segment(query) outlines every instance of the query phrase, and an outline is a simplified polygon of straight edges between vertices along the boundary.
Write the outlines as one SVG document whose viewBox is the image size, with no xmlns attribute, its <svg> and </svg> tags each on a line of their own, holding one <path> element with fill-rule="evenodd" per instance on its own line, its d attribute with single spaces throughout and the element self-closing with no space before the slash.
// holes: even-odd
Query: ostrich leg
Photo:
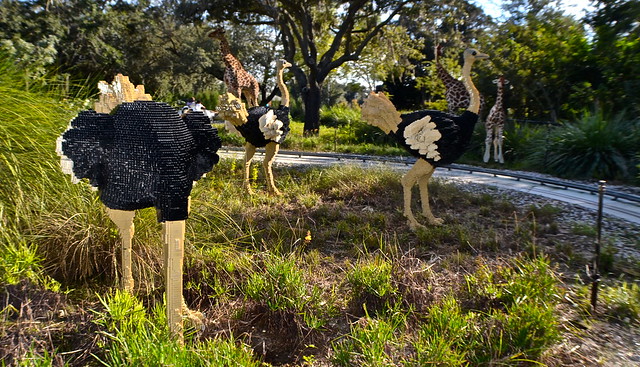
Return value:
<svg viewBox="0 0 640 367">
<path fill-rule="evenodd" d="M 423 171 L 422 174 L 418 179 L 418 183 L 420 191 L 421 201 L 422 208 L 423 214 L 426 218 L 429 224 L 434 225 L 443 225 L 443 220 L 434 216 L 431 211 L 429 202 L 428 183 L 436 167 L 423 160 L 418 160 L 423 162 L 426 166 Z"/>
<path fill-rule="evenodd" d="M 164 250 L 165 281 L 166 287 L 166 309 L 168 324 L 171 333 L 181 341 L 183 340 L 183 321 L 182 317 L 183 305 L 182 291 L 183 287 L 183 280 L 182 282 L 183 270 L 184 240 L 185 232 L 185 220 L 179 221 L 168 221 L 163 224 Z"/>
<path fill-rule="evenodd" d="M 404 205 L 404 214 L 408 221 L 409 226 L 412 230 L 416 230 L 417 228 L 424 227 L 423 225 L 419 224 L 415 218 L 411 209 L 412 189 L 418 180 L 419 177 L 422 176 L 425 168 L 424 165 L 429 163 L 419 158 L 414 165 L 401 179 L 401 183 L 403 187 Z"/>
<path fill-rule="evenodd" d="M 271 193 L 275 195 L 281 195 L 281 192 L 275 187 L 272 169 L 272 165 L 275 157 L 279 150 L 279 143 L 271 142 L 266 145 L 265 152 L 265 157 L 263 163 L 268 190 Z"/>
<path fill-rule="evenodd" d="M 133 291 L 134 285 L 134 281 L 132 275 L 132 236 L 133 238 L 135 228 L 133 223 L 133 219 L 135 215 L 135 211 L 127 211 L 111 209 L 107 208 L 107 213 L 111 220 L 115 223 L 118 228 L 121 239 L 121 257 L 122 289 L 130 292 Z"/>
<path fill-rule="evenodd" d="M 251 195 L 252 191 L 250 181 L 250 167 L 252 159 L 256 151 L 256 147 L 250 143 L 247 142 L 245 145 L 245 157 L 244 178 L 243 186 Z"/>
</svg>

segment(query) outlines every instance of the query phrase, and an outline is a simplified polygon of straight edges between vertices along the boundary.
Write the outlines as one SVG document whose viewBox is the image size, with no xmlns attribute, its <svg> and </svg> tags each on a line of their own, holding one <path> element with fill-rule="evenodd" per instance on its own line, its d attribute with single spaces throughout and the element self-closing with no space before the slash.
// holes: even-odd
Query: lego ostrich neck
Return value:
<svg viewBox="0 0 640 367">
<path fill-rule="evenodd" d="M 288 90 L 286 85 L 283 80 L 284 69 L 291 66 L 291 64 L 284 60 L 277 60 L 277 81 L 281 94 L 281 106 L 289 107 L 290 98 Z"/>
<path fill-rule="evenodd" d="M 466 88 L 469 93 L 471 100 L 470 104 L 467 110 L 476 114 L 478 114 L 480 106 L 480 97 L 479 93 L 471 79 L 471 69 L 475 59 L 474 57 L 465 53 L 464 63 L 462 70 L 463 82 Z"/>
</svg>

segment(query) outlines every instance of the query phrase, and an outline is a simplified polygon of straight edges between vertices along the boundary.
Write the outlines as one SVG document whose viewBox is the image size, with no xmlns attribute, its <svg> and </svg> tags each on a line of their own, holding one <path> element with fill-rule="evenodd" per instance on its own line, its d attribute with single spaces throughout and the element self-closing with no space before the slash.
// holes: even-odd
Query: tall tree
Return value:
<svg viewBox="0 0 640 367">
<path fill-rule="evenodd" d="M 595 10 L 587 16 L 587 21 L 594 29 L 593 61 L 596 71 L 592 81 L 600 104 L 608 110 L 626 110 L 637 115 L 640 111 L 640 21 L 640 2 L 636 0 L 594 0 Z"/>
<path fill-rule="evenodd" d="M 584 109 L 589 102 L 571 98 L 573 94 L 584 94 L 584 74 L 588 66 L 588 39 L 584 26 L 575 19 L 559 10 L 551 0 L 512 0 L 505 3 L 504 10 L 509 16 L 505 21 L 497 25 L 486 38 L 481 39 L 486 51 L 492 55 L 491 64 L 494 75 L 504 74 L 513 89 L 510 94 L 509 106 L 518 117 L 556 121 L 560 118 L 570 118 L 578 110 Z"/>
<path fill-rule="evenodd" d="M 302 98 L 305 108 L 305 134 L 316 134 L 319 130 L 319 116 L 322 85 L 330 73 L 345 63 L 358 60 L 369 43 L 402 11 L 413 2 L 409 0 L 278 0 L 231 1 L 225 0 L 204 0 L 212 17 L 219 20 L 234 20 L 245 24 L 266 25 L 279 29 L 282 43 L 284 57 L 293 63 L 292 70 L 302 94 Z"/>
</svg>

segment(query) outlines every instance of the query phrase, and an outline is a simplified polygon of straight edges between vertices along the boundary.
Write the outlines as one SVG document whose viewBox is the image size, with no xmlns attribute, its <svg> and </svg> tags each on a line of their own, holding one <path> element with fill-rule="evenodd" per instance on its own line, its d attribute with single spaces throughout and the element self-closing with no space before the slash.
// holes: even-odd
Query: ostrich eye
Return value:
<svg viewBox="0 0 640 367">
<path fill-rule="evenodd" d="M 472 53 L 473 56 L 477 55 L 477 53 L 478 52 L 474 51 Z"/>
</svg>

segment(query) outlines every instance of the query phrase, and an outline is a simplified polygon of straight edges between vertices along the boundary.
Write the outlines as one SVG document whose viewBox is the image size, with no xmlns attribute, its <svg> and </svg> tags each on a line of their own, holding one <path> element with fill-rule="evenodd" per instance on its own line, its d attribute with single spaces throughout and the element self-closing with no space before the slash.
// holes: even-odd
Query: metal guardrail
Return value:
<svg viewBox="0 0 640 367">
<path fill-rule="evenodd" d="M 599 190 L 597 185 L 590 185 L 574 182 L 538 176 L 481 167 L 457 164 L 448 164 L 440 167 L 450 170 L 454 170 L 465 171 L 469 173 L 483 173 L 495 176 L 511 177 L 518 181 L 523 180 L 539 183 L 541 185 L 549 185 L 563 188 L 564 189 L 571 189 L 589 192 L 594 195 L 598 194 Z M 417 159 L 413 157 L 396 157 L 376 156 L 342 153 L 295 151 L 280 150 L 278 154 L 289 155 L 301 157 L 305 156 L 312 157 L 316 157 L 331 158 L 341 160 L 376 161 L 386 163 L 386 162 L 399 164 L 412 165 Z M 605 195 L 611 197 L 613 200 L 622 199 L 637 203 L 640 203 L 640 196 L 607 188 Z M 243 151 L 243 148 L 237 147 L 223 147 L 223 149 L 230 151 Z M 264 149 L 259 148 L 257 152 L 264 152 Z"/>
</svg>

